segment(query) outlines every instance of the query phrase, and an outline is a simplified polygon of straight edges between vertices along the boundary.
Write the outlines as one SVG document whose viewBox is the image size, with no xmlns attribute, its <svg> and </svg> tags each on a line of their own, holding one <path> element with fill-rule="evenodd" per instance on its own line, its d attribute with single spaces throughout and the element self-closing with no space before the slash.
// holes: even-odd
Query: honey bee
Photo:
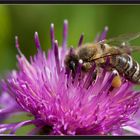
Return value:
<svg viewBox="0 0 140 140">
<path fill-rule="evenodd" d="M 95 43 L 90 43 L 82 45 L 76 49 L 71 49 L 71 50 L 68 54 L 65 59 L 65 65 L 67 69 L 71 69 L 73 73 L 75 72 L 80 62 L 82 65 L 82 67 L 81 68 L 83 72 L 88 72 L 95 62 L 97 69 L 100 68 L 104 68 L 110 71 L 116 70 L 117 71 L 117 75 L 114 78 L 112 82 L 112 87 L 114 87 L 116 88 L 121 86 L 121 77 L 119 76 L 123 76 L 128 80 L 136 84 L 140 84 L 140 66 L 137 61 L 136 61 L 130 56 L 131 52 L 138 50 L 138 47 L 136 46 L 131 46 L 129 43 L 129 41 L 133 40 L 139 37 L 140 37 L 140 33 L 132 33 L 128 34 L 124 34 L 117 37 L 112 38 L 107 40 L 103 40 L 99 42 Z"/>
</svg>

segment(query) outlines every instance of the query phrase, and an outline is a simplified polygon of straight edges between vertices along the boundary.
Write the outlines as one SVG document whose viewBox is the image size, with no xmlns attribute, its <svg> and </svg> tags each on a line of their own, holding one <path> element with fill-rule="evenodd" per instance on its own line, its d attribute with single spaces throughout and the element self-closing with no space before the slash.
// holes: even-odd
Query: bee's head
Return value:
<svg viewBox="0 0 140 140">
<path fill-rule="evenodd" d="M 75 51 L 71 48 L 68 54 L 67 56 L 66 54 L 65 61 L 65 65 L 67 69 L 72 70 L 72 72 L 75 72 L 78 66 L 79 60 L 78 54 L 77 56 L 76 52 L 73 52 Z"/>
<path fill-rule="evenodd" d="M 80 63 L 81 65 L 81 69 L 84 73 L 85 72 L 89 71 L 92 65 L 93 64 L 87 61 L 85 61 L 87 60 L 83 57 L 84 58 L 80 57 L 82 52 L 82 50 L 80 54 L 79 52 L 77 53 L 71 48 L 68 54 L 67 56 L 66 54 L 65 61 L 65 65 L 67 70 L 72 70 L 73 73 L 75 73 L 77 68 L 79 65 Z"/>
</svg>

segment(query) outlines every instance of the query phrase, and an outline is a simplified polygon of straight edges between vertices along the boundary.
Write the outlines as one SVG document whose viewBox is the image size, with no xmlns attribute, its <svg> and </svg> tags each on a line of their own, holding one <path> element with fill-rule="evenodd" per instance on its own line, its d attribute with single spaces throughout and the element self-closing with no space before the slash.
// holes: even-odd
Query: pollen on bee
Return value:
<svg viewBox="0 0 140 140">
<path fill-rule="evenodd" d="M 82 64 L 83 62 L 83 60 L 81 59 L 79 59 L 79 63 Z"/>
<path fill-rule="evenodd" d="M 112 83 L 112 87 L 117 88 L 119 88 L 120 87 L 122 83 L 121 78 L 119 75 L 117 75 L 113 78 Z"/>
</svg>

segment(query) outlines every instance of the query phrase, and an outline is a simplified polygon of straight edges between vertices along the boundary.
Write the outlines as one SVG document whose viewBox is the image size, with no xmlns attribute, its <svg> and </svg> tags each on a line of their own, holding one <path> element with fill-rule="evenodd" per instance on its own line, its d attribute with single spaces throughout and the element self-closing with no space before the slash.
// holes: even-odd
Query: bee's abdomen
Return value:
<svg viewBox="0 0 140 140">
<path fill-rule="evenodd" d="M 124 75 L 126 79 L 130 80 L 132 82 L 139 84 L 140 82 L 140 65 L 134 60 L 133 60 L 131 56 L 127 54 L 122 54 L 124 55 L 112 56 L 110 58 L 110 62 L 111 66 L 117 70 L 120 74 Z"/>
</svg>

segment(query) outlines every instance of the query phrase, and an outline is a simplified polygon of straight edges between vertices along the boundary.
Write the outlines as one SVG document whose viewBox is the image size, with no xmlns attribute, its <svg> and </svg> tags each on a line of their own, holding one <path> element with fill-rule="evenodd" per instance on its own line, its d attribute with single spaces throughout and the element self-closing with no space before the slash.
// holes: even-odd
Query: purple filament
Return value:
<svg viewBox="0 0 140 140">
<path fill-rule="evenodd" d="M 40 49 L 41 47 L 38 34 L 36 31 L 34 35 L 35 44 L 37 49 Z"/>
<path fill-rule="evenodd" d="M 59 75 L 60 72 L 60 68 L 59 59 L 58 46 L 58 42 L 59 41 L 55 40 L 54 45 L 54 52 L 56 65 L 57 71 Z"/>
<path fill-rule="evenodd" d="M 51 43 L 52 48 L 54 48 L 55 35 L 54 34 L 54 24 L 52 23 L 50 27 L 50 31 Z"/>
<path fill-rule="evenodd" d="M 83 43 L 84 33 L 82 33 L 79 40 L 78 46 L 79 48 L 82 44 Z"/>
<path fill-rule="evenodd" d="M 68 29 L 68 21 L 66 20 L 64 20 L 63 33 L 63 42 L 62 47 L 65 51 L 67 43 Z"/>
</svg>

